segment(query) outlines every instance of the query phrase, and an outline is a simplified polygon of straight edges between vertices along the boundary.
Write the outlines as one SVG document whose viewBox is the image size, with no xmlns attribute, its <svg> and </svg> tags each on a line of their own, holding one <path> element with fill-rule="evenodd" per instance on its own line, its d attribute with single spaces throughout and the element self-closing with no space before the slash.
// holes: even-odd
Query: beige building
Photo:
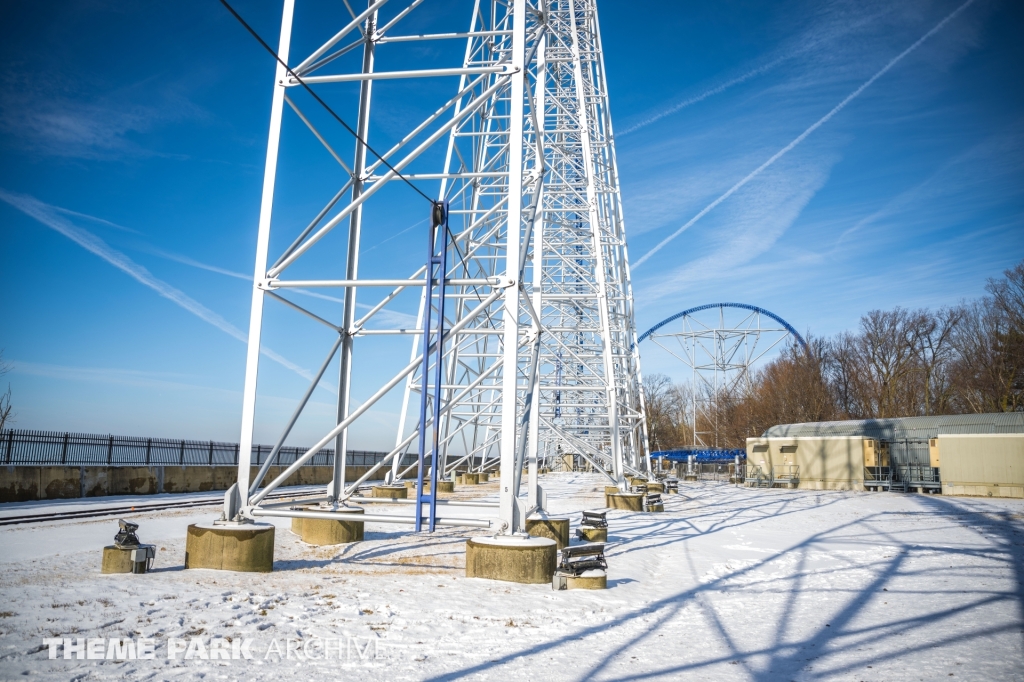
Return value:
<svg viewBox="0 0 1024 682">
<path fill-rule="evenodd" d="M 820 489 L 865 490 L 865 463 L 875 456 L 877 441 L 859 436 L 835 436 L 831 437 L 767 437 L 747 439 L 747 452 L 748 478 L 752 477 L 750 467 L 756 467 L 766 476 L 771 476 L 772 482 L 801 488 Z"/>
<path fill-rule="evenodd" d="M 940 468 L 943 494 L 1024 498 L 1024 434 L 964 434 L 960 435 L 940 435 L 933 440 L 937 464 Z"/>
<path fill-rule="evenodd" d="M 1020 413 L 991 414 L 791 424 L 772 427 L 761 437 L 747 439 L 747 485 L 796 487 L 812 489 L 919 491 L 958 495 L 974 495 L 1000 497 L 1024 497 L 1024 414 Z"/>
</svg>

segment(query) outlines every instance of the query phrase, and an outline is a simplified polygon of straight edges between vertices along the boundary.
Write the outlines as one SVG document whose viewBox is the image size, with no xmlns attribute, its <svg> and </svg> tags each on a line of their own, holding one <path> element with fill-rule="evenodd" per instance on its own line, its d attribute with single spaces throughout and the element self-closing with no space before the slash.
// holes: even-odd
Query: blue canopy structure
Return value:
<svg viewBox="0 0 1024 682">
<path fill-rule="evenodd" d="M 732 462 L 738 457 L 745 461 L 747 453 L 742 449 L 710 448 L 684 448 L 663 451 L 651 452 L 651 459 L 666 459 L 679 462 L 687 462 L 690 456 L 695 456 L 695 463 Z"/>
</svg>

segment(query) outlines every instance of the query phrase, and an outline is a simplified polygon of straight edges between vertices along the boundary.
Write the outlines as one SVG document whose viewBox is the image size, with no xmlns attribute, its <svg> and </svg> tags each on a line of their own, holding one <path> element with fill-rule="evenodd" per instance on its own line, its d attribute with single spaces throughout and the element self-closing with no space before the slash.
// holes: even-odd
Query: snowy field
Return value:
<svg viewBox="0 0 1024 682">
<path fill-rule="evenodd" d="M 363 543 L 325 548 L 306 546 L 288 531 L 288 519 L 277 524 L 275 572 L 261 575 L 182 569 L 186 525 L 214 518 L 215 508 L 136 513 L 141 539 L 159 546 L 155 570 L 144 576 L 99 574 L 101 546 L 111 543 L 117 524 L 110 518 L 0 527 L 0 678 L 71 680 L 334 680 L 609 680 L 632 679 L 757 680 L 1024 680 L 1024 501 L 891 494 L 746 489 L 717 483 L 686 484 L 679 496 L 667 495 L 665 514 L 610 513 L 609 590 L 554 592 L 546 585 L 523 585 L 464 578 L 464 541 L 473 531 L 447 529 L 428 537 L 368 523 Z M 154 639 L 155 660 L 69 660 L 49 658 L 46 637 Z M 587 474 L 551 474 L 541 478 L 553 513 L 572 514 L 574 529 L 582 509 L 602 507 L 603 480 Z M 168 642 L 192 637 L 212 648 L 217 641 L 250 642 L 251 659 L 216 660 L 168 658 Z M 496 483 L 458 494 L 496 498 Z M 77 503 L 110 504 L 109 498 Z"/>
</svg>

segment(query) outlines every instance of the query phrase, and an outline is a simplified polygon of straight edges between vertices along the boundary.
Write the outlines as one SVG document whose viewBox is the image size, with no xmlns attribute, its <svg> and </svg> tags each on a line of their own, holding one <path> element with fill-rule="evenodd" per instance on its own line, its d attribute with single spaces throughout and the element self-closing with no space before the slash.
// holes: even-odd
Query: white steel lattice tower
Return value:
<svg viewBox="0 0 1024 682">
<path fill-rule="evenodd" d="M 372 0 L 326 42 L 299 61 L 289 57 L 294 0 L 285 0 L 279 54 L 274 92 L 253 291 L 237 487 L 225 499 L 225 516 L 230 519 L 294 515 L 264 504 L 267 494 L 322 448 L 346 452 L 349 429 L 390 392 L 405 390 L 394 448 L 387 458 L 355 482 L 345 484 L 345 457 L 335 455 L 334 478 L 319 517 L 344 519 L 358 485 L 385 472 L 394 481 L 415 471 L 434 481 L 459 468 L 499 468 L 501 491 L 496 509 L 469 516 L 417 489 L 416 513 L 406 516 L 359 515 L 358 520 L 459 525 L 489 527 L 506 534 L 517 532 L 526 516 L 544 505 L 537 482 L 538 456 L 561 449 L 582 455 L 621 486 L 624 472 L 649 468 L 625 239 L 595 0 L 556 0 L 466 3 L 470 22 L 441 33 L 403 34 L 400 29 L 432 2 Z M 259 475 L 249 480 L 264 301 L 270 297 L 325 326 L 325 359 Z M 343 171 L 342 186 L 271 261 L 271 218 L 285 104 Z M 428 256 L 419 271 L 368 277 L 360 272 L 360 238 L 381 216 L 405 209 L 394 198 L 397 191 L 426 193 L 409 218 L 436 216 L 437 229 L 425 227 L 407 248 Z M 266 472 L 336 355 L 339 359 L 337 421 L 319 441 L 266 485 Z M 401 134 L 380 132 L 372 121 L 374 90 L 385 86 L 420 93 L 424 82 L 449 91 L 433 112 Z M 412 357 L 398 362 L 356 408 L 351 402 L 353 374 L 364 346 L 403 337 L 412 339 Z M 296 302 L 288 290 L 324 289 L 345 292 L 339 324 Z M 332 104 L 342 119 L 353 121 L 358 138 L 345 133 L 338 121 L 322 116 L 319 94 L 345 83 L 354 84 L 349 111 Z M 332 231 L 347 232 L 344 272 L 327 272 L 314 256 Z M 414 330 L 386 323 L 388 311 L 411 292 L 419 292 L 419 324 Z M 452 63 L 444 46 L 464 40 L 462 63 Z M 336 151 L 343 144 L 355 145 L 350 163 Z M 328 125 L 318 124 L 309 110 L 319 112 Z"/>
<path fill-rule="evenodd" d="M 792 340 L 806 349 L 807 344 L 794 327 L 773 313 L 759 307 L 741 303 L 721 303 L 698 306 L 669 317 L 640 336 L 640 341 L 649 339 L 691 369 L 690 404 L 690 422 L 693 428 L 693 447 L 719 447 L 718 417 L 722 398 L 734 396 L 750 387 L 751 369 L 769 353 Z M 668 325 L 678 322 L 678 331 Z"/>
</svg>

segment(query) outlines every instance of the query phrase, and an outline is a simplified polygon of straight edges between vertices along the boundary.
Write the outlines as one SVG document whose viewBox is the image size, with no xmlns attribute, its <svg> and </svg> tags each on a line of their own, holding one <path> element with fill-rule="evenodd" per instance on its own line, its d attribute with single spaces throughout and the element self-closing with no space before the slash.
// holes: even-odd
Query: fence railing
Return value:
<svg viewBox="0 0 1024 682">
<path fill-rule="evenodd" d="M 201 441 L 60 432 L 7 429 L 0 432 L 0 464 L 20 466 L 145 466 L 153 465 L 191 466 L 238 465 L 239 444 L 213 441 Z M 388 453 L 369 451 L 347 451 L 347 464 L 355 466 L 371 466 L 382 460 Z M 289 465 L 308 450 L 307 447 L 281 447 L 276 464 Z M 326 447 L 312 456 L 306 465 L 313 466 L 333 464 L 334 450 Z M 253 444 L 252 449 L 252 464 L 262 464 L 272 452 L 272 446 Z"/>
</svg>

